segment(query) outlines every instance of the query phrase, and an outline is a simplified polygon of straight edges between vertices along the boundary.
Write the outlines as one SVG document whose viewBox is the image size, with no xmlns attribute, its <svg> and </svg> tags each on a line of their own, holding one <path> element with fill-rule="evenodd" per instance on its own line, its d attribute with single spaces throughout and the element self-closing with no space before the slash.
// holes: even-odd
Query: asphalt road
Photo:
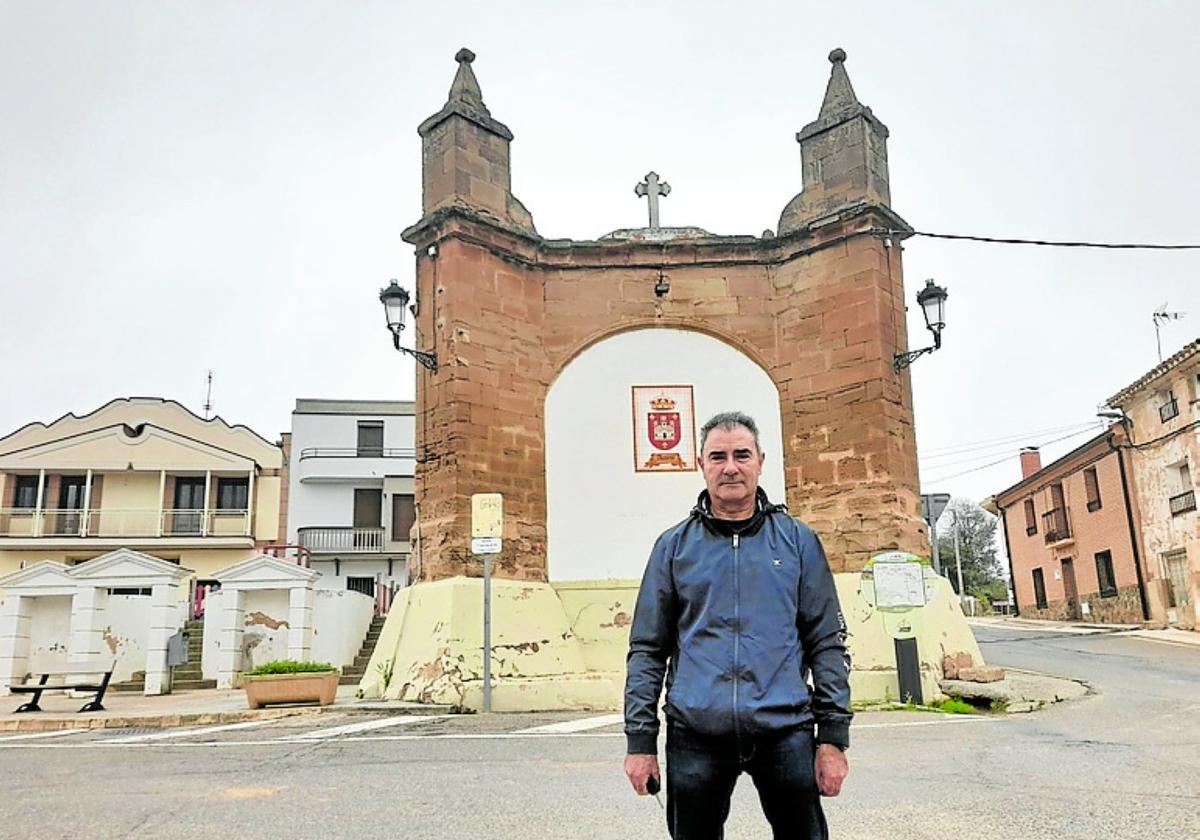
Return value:
<svg viewBox="0 0 1200 840">
<path fill-rule="evenodd" d="M 455 716 L 401 722 L 358 715 L 306 717 L 217 730 L 88 732 L 18 740 L 0 736 L 0 837 L 111 838 L 121 837 L 458 838 L 509 840 L 667 837 L 658 805 L 630 793 L 620 769 L 623 746 L 619 723 L 592 714 Z M 1000 717 L 950 717 L 925 713 L 868 713 L 856 719 L 850 779 L 842 796 L 826 803 L 834 838 L 1056 838 L 1195 837 L 1200 790 L 1200 649 L 1111 634 L 1088 636 L 987 629 L 977 631 L 989 661 L 1083 679 L 1095 688 L 1094 695 L 1032 714 Z M 748 779 L 742 778 L 726 833 L 730 840 L 770 837 Z M 580 727 L 575 733 L 521 731 L 554 724 Z"/>
</svg>

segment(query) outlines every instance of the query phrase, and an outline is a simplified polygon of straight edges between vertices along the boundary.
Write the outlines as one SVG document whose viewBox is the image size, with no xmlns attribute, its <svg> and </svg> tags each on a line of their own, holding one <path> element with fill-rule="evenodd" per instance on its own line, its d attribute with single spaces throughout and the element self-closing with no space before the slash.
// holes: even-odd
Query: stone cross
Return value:
<svg viewBox="0 0 1200 840">
<path fill-rule="evenodd" d="M 671 189 L 669 183 L 659 181 L 659 176 L 653 170 L 645 176 L 645 180 L 635 186 L 635 194 L 639 197 L 648 197 L 649 203 L 649 228 L 656 229 L 660 228 L 658 202 L 659 196 L 668 196 Z"/>
</svg>

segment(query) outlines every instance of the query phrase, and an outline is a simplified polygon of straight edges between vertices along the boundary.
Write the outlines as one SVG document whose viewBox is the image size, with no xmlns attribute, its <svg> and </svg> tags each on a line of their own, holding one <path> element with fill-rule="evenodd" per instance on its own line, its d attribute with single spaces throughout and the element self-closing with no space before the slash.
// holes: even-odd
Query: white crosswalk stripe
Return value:
<svg viewBox="0 0 1200 840">
<path fill-rule="evenodd" d="M 320 740 L 341 737 L 388 727 L 409 725 L 441 717 L 432 715 L 399 715 L 385 718 L 369 720 L 357 723 L 308 731 L 287 736 L 278 740 L 287 741 Z"/>
<path fill-rule="evenodd" d="M 245 722 L 219 725 L 188 729 L 173 729 L 147 734 L 112 739 L 109 743 L 137 743 L 205 735 L 214 733 L 258 727 L 274 721 L 268 720 L 258 720 Z"/>
<path fill-rule="evenodd" d="M 623 723 L 625 715 L 617 713 L 566 721 L 519 730 L 513 733 L 518 735 L 533 734 L 564 734 L 580 732 Z"/>
<path fill-rule="evenodd" d="M 0 742 L 8 742 L 48 738 L 64 736 L 89 731 L 85 729 L 61 729 L 51 731 L 31 733 L 17 735 L 4 737 L 0 737 Z"/>
</svg>

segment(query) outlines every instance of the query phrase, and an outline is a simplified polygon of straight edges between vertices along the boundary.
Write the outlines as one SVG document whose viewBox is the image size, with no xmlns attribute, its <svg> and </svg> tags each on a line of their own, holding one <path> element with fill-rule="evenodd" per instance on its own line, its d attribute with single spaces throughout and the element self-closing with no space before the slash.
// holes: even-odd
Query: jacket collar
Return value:
<svg viewBox="0 0 1200 840">
<path fill-rule="evenodd" d="M 777 511 L 786 511 L 786 505 L 771 503 L 764 490 L 760 487 L 756 489 L 755 510 L 747 525 L 736 529 L 731 521 L 716 518 L 712 513 L 710 493 L 706 489 L 701 491 L 691 512 L 691 516 L 700 520 L 707 530 L 720 536 L 729 537 L 736 533 L 740 536 L 752 536 L 760 530 L 768 515 Z"/>
</svg>

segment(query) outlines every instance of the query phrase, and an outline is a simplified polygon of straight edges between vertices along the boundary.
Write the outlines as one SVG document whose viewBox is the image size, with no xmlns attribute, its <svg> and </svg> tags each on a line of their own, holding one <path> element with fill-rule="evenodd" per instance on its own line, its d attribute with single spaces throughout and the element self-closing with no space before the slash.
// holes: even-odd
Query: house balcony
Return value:
<svg viewBox="0 0 1200 840">
<path fill-rule="evenodd" d="M 378 555 L 387 553 L 385 528 L 380 527 L 302 527 L 298 529 L 298 541 L 314 555 L 333 554 L 341 555 L 354 554 L 371 554 Z"/>
<path fill-rule="evenodd" d="M 1050 544 L 1064 542 L 1072 539 L 1072 535 L 1067 512 L 1064 508 L 1055 508 L 1042 515 L 1045 544 Z"/>
<path fill-rule="evenodd" d="M 301 449 L 297 463 L 299 482 L 309 483 L 358 481 L 365 479 L 382 479 L 387 476 L 412 475 L 415 467 L 415 450 L 411 448 L 337 448 L 316 447 Z"/>
<path fill-rule="evenodd" d="M 141 546 L 179 547 L 253 547 L 252 518 L 249 510 L 157 509 L 139 508 L 56 509 L 0 508 L 0 548 L 12 549 L 57 547 L 61 548 Z"/>
<path fill-rule="evenodd" d="M 1195 493 L 1192 489 L 1169 498 L 1169 508 L 1172 516 L 1177 516 L 1197 509 Z"/>
</svg>

